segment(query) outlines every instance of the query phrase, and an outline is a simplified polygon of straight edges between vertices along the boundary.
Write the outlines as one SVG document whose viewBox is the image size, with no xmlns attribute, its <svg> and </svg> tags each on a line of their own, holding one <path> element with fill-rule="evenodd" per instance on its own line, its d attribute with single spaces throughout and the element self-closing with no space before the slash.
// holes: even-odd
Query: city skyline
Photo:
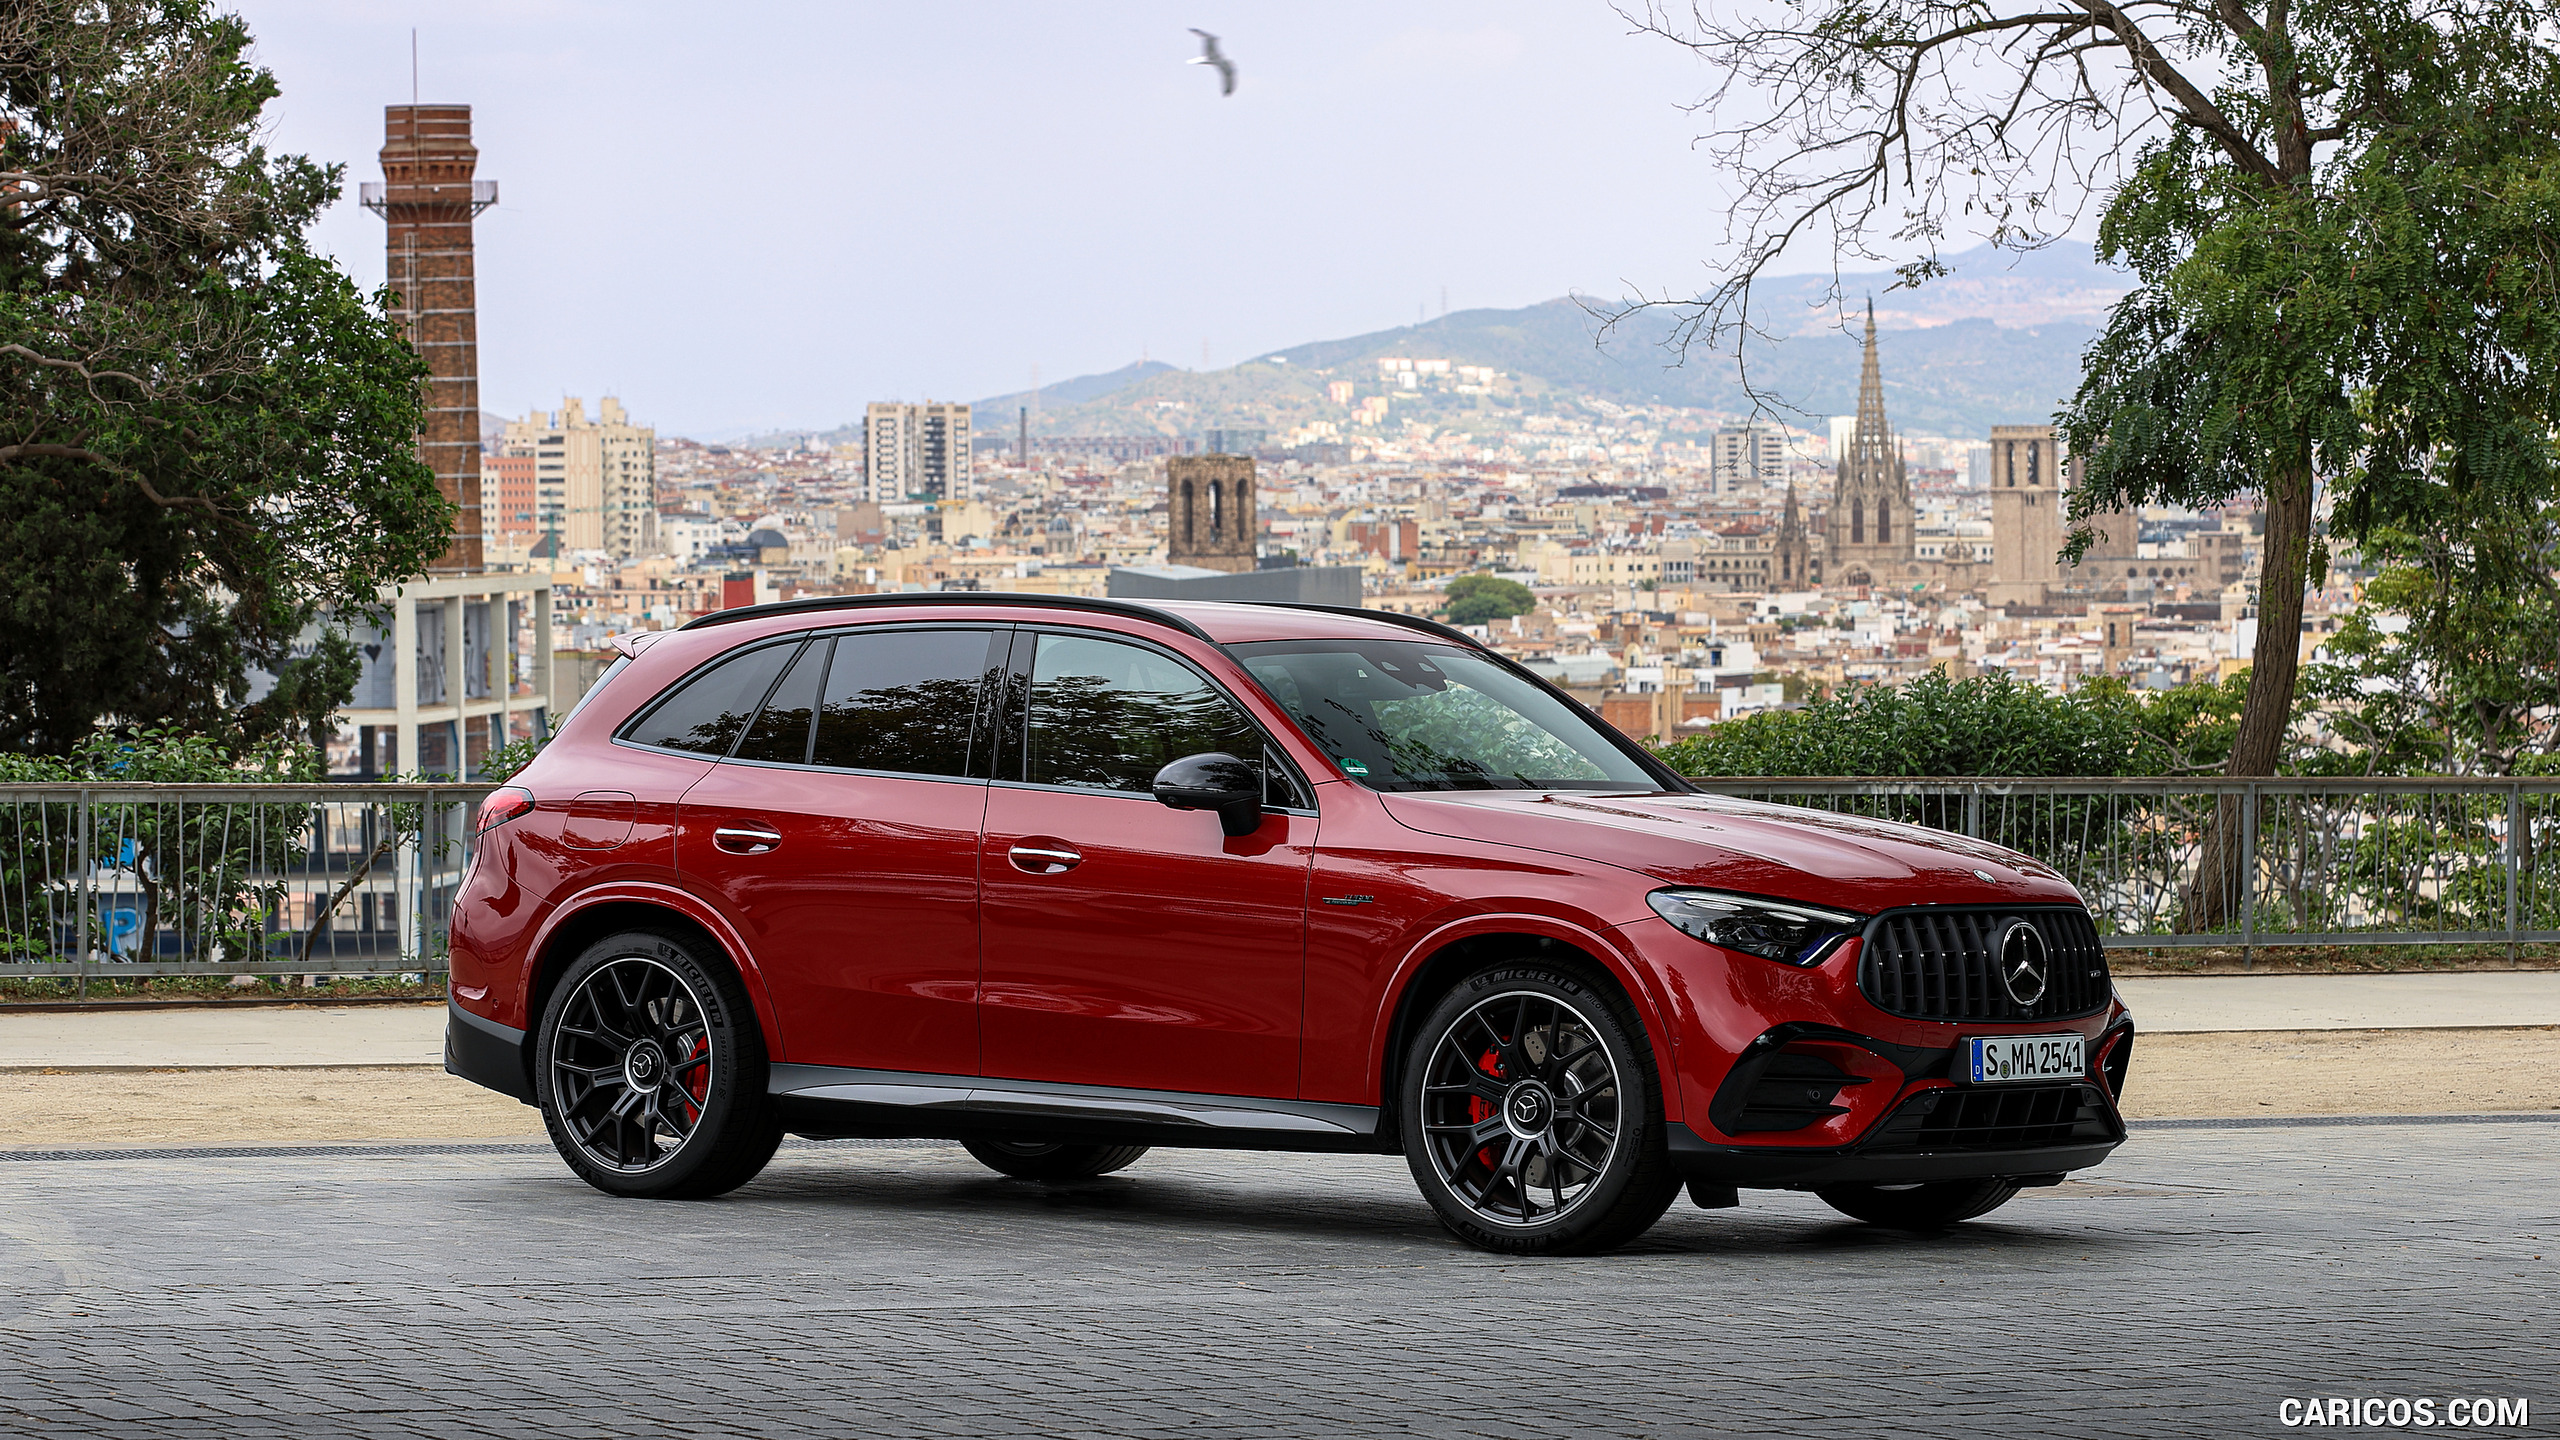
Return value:
<svg viewBox="0 0 2560 1440">
<path fill-rule="evenodd" d="M 778 5 L 705 29 L 674 6 L 444 6 L 418 34 L 417 95 L 475 107 L 486 175 L 507 197 L 481 228 L 486 408 L 512 414 L 566 391 L 614 391 L 676 432 L 710 437 L 840 422 L 880 395 L 967 399 L 1114 368 L 1140 356 L 1220 368 L 1276 347 L 1414 322 L 1450 309 L 1533 304 L 1562 294 L 1695 289 L 1720 232 L 1722 181 L 1689 147 L 1702 74 L 1684 51 L 1631 36 L 1609 7 L 1422 6 L 1383 26 L 1347 6 L 1262 15 L 1231 4 L 1140 5 L 1097 18 L 1008 6 L 969 18 Z M 241 8 L 281 86 L 271 143 L 368 174 L 384 105 L 411 97 L 410 13 L 388 5 L 252 0 Z M 379 233 L 350 201 L 332 208 L 313 238 L 367 287 L 382 280 Z M 1243 78 L 1229 98 L 1190 66 L 1193 23 L 1224 33 Z"/>
</svg>

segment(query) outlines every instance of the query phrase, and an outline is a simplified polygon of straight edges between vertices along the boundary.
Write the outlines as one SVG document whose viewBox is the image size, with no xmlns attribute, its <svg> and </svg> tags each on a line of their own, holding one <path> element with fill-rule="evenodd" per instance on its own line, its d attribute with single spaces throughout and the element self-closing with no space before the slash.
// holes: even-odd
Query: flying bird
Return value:
<svg viewBox="0 0 2560 1440">
<path fill-rule="evenodd" d="M 1232 95 L 1236 82 L 1236 66 L 1220 52 L 1218 36 L 1194 27 L 1190 32 L 1200 37 L 1203 43 L 1203 54 L 1185 63 L 1213 65 L 1222 78 L 1222 95 Z"/>
</svg>

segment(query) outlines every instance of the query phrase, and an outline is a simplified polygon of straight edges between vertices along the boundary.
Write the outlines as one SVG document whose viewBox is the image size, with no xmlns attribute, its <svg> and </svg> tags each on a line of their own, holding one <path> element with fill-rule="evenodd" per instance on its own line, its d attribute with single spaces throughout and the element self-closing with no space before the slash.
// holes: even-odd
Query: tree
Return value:
<svg viewBox="0 0 2560 1440">
<path fill-rule="evenodd" d="M 273 77 L 249 63 L 246 28 L 199 0 L 27 0 L 0 10 L 0 559 L 0 749 L 68 755 L 102 722 L 254 739 L 282 735 L 311 740 L 352 691 L 357 667 L 344 624 L 374 608 L 381 588 L 418 575 L 444 545 L 452 513 L 412 450 L 422 413 L 423 366 L 383 310 L 304 244 L 304 230 L 341 188 L 341 169 L 265 152 L 257 136 Z"/>
<path fill-rule="evenodd" d="M 2549 493 L 2560 368 L 2560 147 L 2546 119 L 2560 107 L 2560 7 L 2547 0 L 2093 0 L 1794 0 L 1766 23 L 1644 12 L 1639 24 L 1694 47 L 1727 78 L 1707 103 L 1737 118 L 1717 139 L 1743 179 L 1739 259 L 1717 288 L 1680 306 L 1679 345 L 1751 339 L 1750 283 L 1798 239 L 1828 233 L 1839 257 L 1889 236 L 1924 252 L 1899 272 L 1912 285 L 1944 275 L 1936 241 L 1959 225 L 1986 224 L 1996 244 L 2028 249 L 2066 231 L 2096 207 L 2101 254 L 2129 265 L 2138 281 L 2086 354 L 2080 391 L 2059 419 L 2089 478 L 2073 498 L 2074 555 L 2091 543 L 2090 517 L 2132 504 L 2210 505 L 2255 492 L 2267 509 L 2255 667 L 2226 768 L 2233 777 L 2273 774 L 2294 712 L 2303 593 L 2327 559 L 2314 500 L 2323 481 L 2333 489 L 2332 524 L 2358 544 L 2385 527 L 2441 536 L 2467 511 Z M 2240 854 L 2236 805 L 2208 843 L 2188 921 L 2213 925 Z"/>
<path fill-rule="evenodd" d="M 1449 622 L 1456 625 L 1484 624 L 1532 612 L 1536 607 L 1535 595 L 1527 586 L 1486 573 L 1456 576 L 1445 585 L 1446 613 Z"/>
<path fill-rule="evenodd" d="M 2560 573 L 2560 502 L 2468 517 L 2453 535 L 2421 535 L 2383 527 L 2368 539 L 2361 558 L 2382 567 L 2324 650 L 2328 660 L 2305 668 L 2304 684 L 2348 749 L 2367 758 L 2366 773 L 2417 772 L 2515 774 L 2560 751 Z"/>
<path fill-rule="evenodd" d="M 1729 720 L 1662 747 L 1662 758 L 1684 774 L 1707 776 L 2096 776 L 2192 773 L 2219 765 L 2230 744 L 2230 719 L 2239 705 L 2238 687 L 2199 683 L 2145 697 L 2111 677 L 2094 678 L 2068 694 L 2056 694 L 2000 671 L 1958 680 L 1935 668 L 1904 686 L 1854 685 L 1816 696 L 1799 709 L 1763 711 Z"/>
</svg>

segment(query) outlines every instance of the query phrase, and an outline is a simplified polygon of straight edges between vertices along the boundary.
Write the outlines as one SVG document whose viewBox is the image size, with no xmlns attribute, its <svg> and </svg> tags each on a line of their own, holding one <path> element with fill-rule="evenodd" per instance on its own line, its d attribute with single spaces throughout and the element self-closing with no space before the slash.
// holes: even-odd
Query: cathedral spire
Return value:
<svg viewBox="0 0 2560 1440">
<path fill-rule="evenodd" d="M 1864 349 L 1856 425 L 1852 446 L 1853 454 L 1880 460 L 1887 456 L 1890 434 L 1885 418 L 1877 346 L 1877 335 L 1871 296 L 1867 303 Z"/>
</svg>

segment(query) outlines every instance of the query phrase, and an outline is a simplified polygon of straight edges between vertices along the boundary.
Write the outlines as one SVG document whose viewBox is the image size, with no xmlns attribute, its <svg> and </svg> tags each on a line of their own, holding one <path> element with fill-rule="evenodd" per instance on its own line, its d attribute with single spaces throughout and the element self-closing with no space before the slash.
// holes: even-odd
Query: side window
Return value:
<svg viewBox="0 0 2560 1440">
<path fill-rule="evenodd" d="M 834 767 L 953 777 L 969 777 L 973 723 L 989 665 L 991 633 L 982 629 L 860 632 L 837 636 L 817 724 L 813 763 Z"/>
<path fill-rule="evenodd" d="M 809 643 L 773 690 L 735 750 L 734 759 L 801 764 L 806 762 L 812 723 L 831 642 L 821 637 Z"/>
<path fill-rule="evenodd" d="M 1234 705 L 1190 669 L 1156 652 L 1138 646 L 1087 637 L 1045 634 L 1037 638 L 1026 705 L 1023 778 L 1029 782 L 1148 793 L 1157 770 L 1173 759 L 1218 750 L 1258 763 L 1264 758 L 1264 738 Z"/>
<path fill-rule="evenodd" d="M 787 663 L 800 648 L 795 642 L 757 647 L 731 656 L 672 691 L 623 732 L 622 738 L 642 745 L 725 757 Z"/>
</svg>

